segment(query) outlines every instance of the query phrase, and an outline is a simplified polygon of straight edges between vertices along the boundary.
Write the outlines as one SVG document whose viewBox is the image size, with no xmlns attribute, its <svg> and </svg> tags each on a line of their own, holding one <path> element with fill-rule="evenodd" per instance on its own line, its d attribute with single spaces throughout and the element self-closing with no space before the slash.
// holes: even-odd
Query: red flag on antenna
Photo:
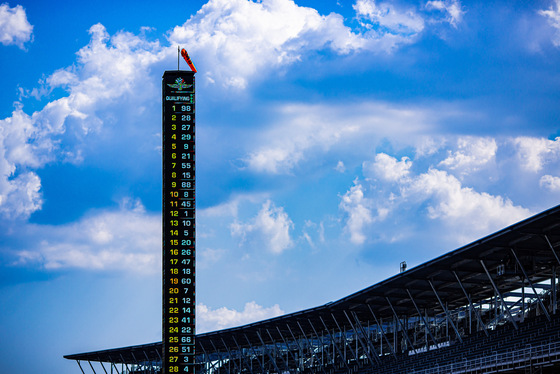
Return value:
<svg viewBox="0 0 560 374">
<path fill-rule="evenodd" d="M 183 57 L 192 71 L 196 73 L 197 71 L 188 54 L 186 50 L 184 49 L 182 49 L 181 52 L 182 57 Z"/>
</svg>

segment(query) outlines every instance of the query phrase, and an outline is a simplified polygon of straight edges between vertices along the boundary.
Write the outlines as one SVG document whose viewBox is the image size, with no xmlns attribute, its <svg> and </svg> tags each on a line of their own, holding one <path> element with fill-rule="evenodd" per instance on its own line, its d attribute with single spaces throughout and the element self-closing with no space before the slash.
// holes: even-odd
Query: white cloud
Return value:
<svg viewBox="0 0 560 374">
<path fill-rule="evenodd" d="M 255 218 L 249 223 L 241 223 L 236 220 L 231 226 L 232 235 L 240 237 L 242 243 L 249 242 L 258 247 L 271 251 L 272 253 L 279 254 L 293 245 L 293 242 L 290 236 L 290 231 L 293 227 L 293 223 L 282 207 L 276 207 L 270 200 L 266 200 Z"/>
<path fill-rule="evenodd" d="M 46 80 L 52 88 L 62 86 L 70 92 L 69 96 L 48 104 L 59 108 L 60 114 L 59 122 L 63 122 L 67 116 L 72 115 L 79 118 L 82 131 L 86 134 L 91 131 L 96 131 L 105 122 L 95 114 L 114 103 L 114 99 L 121 98 L 124 103 L 124 98 L 133 95 L 138 106 L 156 93 L 156 87 L 148 77 L 150 68 L 164 57 L 165 53 L 157 42 L 148 42 L 138 36 L 125 32 L 119 32 L 110 37 L 103 25 L 97 24 L 90 28 L 91 40 L 89 44 L 78 51 L 79 70 L 75 71 L 68 69 L 63 69 L 56 72 Z"/>
<path fill-rule="evenodd" d="M 250 81 L 273 71 L 283 71 L 284 67 L 300 60 L 306 55 L 315 51 L 329 49 L 338 54 L 346 54 L 358 51 L 371 51 L 381 53 L 389 53 L 402 46 L 414 42 L 424 28 L 425 20 L 415 9 L 401 9 L 388 2 L 376 3 L 372 0 L 358 0 L 354 6 L 357 18 L 366 31 L 358 32 L 344 25 L 344 18 L 335 12 L 323 16 L 315 9 L 297 5 L 293 0 L 210 0 L 193 16 L 181 26 L 176 26 L 167 36 L 171 45 L 185 45 L 197 59 L 206 80 L 211 83 L 219 82 L 225 86 L 240 89 L 246 88 Z M 457 18 L 460 16 L 451 3 L 446 9 L 449 14 Z"/>
<path fill-rule="evenodd" d="M 432 155 L 436 153 L 446 145 L 447 139 L 441 136 L 421 136 L 417 139 L 417 143 L 415 145 L 415 153 L 417 157 L 427 157 Z"/>
<path fill-rule="evenodd" d="M 289 174 L 303 160 L 314 153 L 325 153 L 335 146 L 355 150 L 362 146 L 365 152 L 373 142 L 384 137 L 400 139 L 416 139 L 419 134 L 431 132 L 442 117 L 460 115 L 459 113 L 448 114 L 444 108 L 439 108 L 437 113 L 428 108 L 402 107 L 381 102 L 367 102 L 363 103 L 338 105 L 299 105 L 291 104 L 281 107 L 274 115 L 276 122 L 263 132 L 258 139 L 250 144 L 258 144 L 258 148 L 249 152 L 244 161 L 249 169 L 259 172 L 278 174 Z"/>
<path fill-rule="evenodd" d="M 216 309 L 212 309 L 201 303 L 197 304 L 197 332 L 200 333 L 219 330 L 231 327 L 241 326 L 247 324 L 279 316 L 286 313 L 276 304 L 268 308 L 262 306 L 253 301 L 245 304 L 243 311 L 238 311 L 234 309 L 230 309 L 223 307 Z"/>
<path fill-rule="evenodd" d="M 560 0 L 554 0 L 553 4 L 552 4 L 548 10 L 541 10 L 537 13 L 547 18 L 549 24 L 556 30 L 555 34 L 552 39 L 553 44 L 557 47 L 560 47 Z"/>
<path fill-rule="evenodd" d="M 427 211 L 430 219 L 441 219 L 450 223 L 463 224 L 468 224 L 473 231 L 479 232 L 493 228 L 506 226 L 527 217 L 531 212 L 526 209 L 515 206 L 509 199 L 505 199 L 500 196 L 494 196 L 484 192 L 480 193 L 469 187 L 463 187 L 458 179 L 444 171 L 430 168 L 426 173 L 421 174 L 412 181 L 405 189 L 403 195 L 410 200 L 419 199 L 427 203 Z"/>
<path fill-rule="evenodd" d="M 302 232 L 302 237 L 309 246 L 313 249 L 317 249 L 316 243 L 320 243 L 321 245 L 325 245 L 325 232 L 324 225 L 323 221 L 318 224 L 308 220 L 306 220 Z"/>
<path fill-rule="evenodd" d="M 445 160 L 441 161 L 439 165 L 444 166 L 452 170 L 459 170 L 463 173 L 470 173 L 478 170 L 486 165 L 495 159 L 496 154 L 498 147 L 495 139 L 491 138 L 473 137 L 460 137 L 457 141 L 457 151 L 448 151 L 448 156 Z"/>
<path fill-rule="evenodd" d="M 518 137 L 511 140 L 513 144 L 517 149 L 522 167 L 527 170 L 533 172 L 537 172 L 541 170 L 545 164 L 557 160 L 560 155 L 560 137 L 553 140 L 549 140 L 545 138 L 525 137 Z"/>
<path fill-rule="evenodd" d="M 17 45 L 19 48 L 24 49 L 24 44 L 30 41 L 32 37 L 33 26 L 28 22 L 25 10 L 21 5 L 17 5 L 13 8 L 10 8 L 8 4 L 5 3 L 0 5 L 0 42 L 4 45 Z"/>
<path fill-rule="evenodd" d="M 27 172 L 11 178 L 5 179 L 0 182 L 0 212 L 5 218 L 12 219 L 26 218 L 41 207 L 42 203 L 42 195 L 40 191 L 41 187 L 40 179 L 34 172 Z"/>
<path fill-rule="evenodd" d="M 560 178 L 550 175 L 545 175 L 540 178 L 540 179 L 539 183 L 541 187 L 549 190 L 555 192 L 560 191 Z"/>
<path fill-rule="evenodd" d="M 410 174 L 406 159 L 399 162 L 396 158 L 383 154 L 377 154 L 373 164 L 364 163 L 364 175 L 379 178 L 370 180 L 375 187 L 366 195 L 359 197 L 364 200 L 387 201 L 387 214 L 395 218 L 411 216 L 411 212 L 416 212 L 413 216 L 420 220 L 422 216 L 451 228 L 456 241 L 464 243 L 477 237 L 508 225 L 525 218 L 531 214 L 530 210 L 515 205 L 509 199 L 484 192 L 478 192 L 473 188 L 463 186 L 460 180 L 444 171 L 429 167 L 426 172 L 415 175 Z M 382 189 L 383 182 L 397 183 L 396 188 Z M 401 211 L 407 211 L 401 215 Z"/>
<path fill-rule="evenodd" d="M 39 177 L 33 172 L 27 168 L 37 168 L 53 158 L 52 152 L 57 143 L 50 138 L 50 129 L 42 123 L 34 124 L 34 119 L 26 114 L 20 109 L 16 109 L 9 118 L 0 121 L 0 212 L 3 216 L 11 219 L 28 217 L 42 206 L 41 185 Z"/>
<path fill-rule="evenodd" d="M 434 1 L 428 1 L 425 6 L 427 10 L 436 10 L 445 13 L 445 17 L 444 20 L 456 28 L 458 24 L 462 22 L 462 19 L 465 12 L 462 8 L 460 1 L 456 0 L 447 0 L 443 1 L 438 0 Z"/>
<path fill-rule="evenodd" d="M 369 162 L 364 162 L 362 167 L 365 175 L 372 178 L 377 177 L 386 181 L 395 182 L 407 177 L 410 173 L 410 169 L 412 166 L 412 161 L 406 156 L 401 158 L 401 161 L 398 161 L 394 158 L 384 153 L 379 153 L 375 156 L 375 160 L 373 163 Z"/>
<path fill-rule="evenodd" d="M 341 201 L 339 205 L 340 209 L 346 213 L 348 217 L 346 221 L 345 229 L 350 235 L 350 241 L 355 244 L 359 245 L 364 243 L 366 239 L 366 235 L 363 233 L 365 228 L 374 221 L 374 218 L 371 209 L 372 201 L 364 197 L 363 186 L 356 181 L 355 181 L 353 186 L 341 197 Z"/>
<path fill-rule="evenodd" d="M 115 121 L 114 114 L 104 112 L 115 105 L 116 99 L 120 98 L 118 112 L 122 112 L 126 106 L 126 98 L 133 96 L 137 105 L 142 105 L 156 90 L 150 79 L 146 79 L 151 66 L 162 58 L 161 49 L 157 43 L 149 43 L 140 38 L 129 33 L 120 32 L 110 38 L 102 24 L 97 24 L 90 28 L 91 42 L 78 52 L 78 65 L 68 69 L 60 69 L 47 78 L 43 82 L 48 88 L 44 88 L 39 91 L 50 91 L 58 86 L 68 90 L 68 96 L 48 102 L 42 109 L 29 115 L 24 112 L 21 104 L 16 105 L 16 109 L 10 117 L 0 120 L 0 213 L 6 217 L 27 217 L 42 206 L 40 190 L 41 182 L 37 175 L 32 171 L 54 161 L 71 162 L 80 162 L 83 156 L 80 142 L 86 135 L 99 131 L 108 122 Z M 63 141 L 64 135 L 70 132 L 76 139 L 73 143 Z M 124 121 L 125 125 L 130 126 L 129 121 Z M 136 112 L 142 108 L 135 107 Z"/>
<path fill-rule="evenodd" d="M 169 36 L 170 43 L 185 45 L 202 60 L 207 77 L 214 81 L 221 81 L 224 85 L 240 88 L 245 88 L 249 80 L 263 70 L 276 69 L 299 60 L 305 52 L 329 47 L 339 53 L 346 53 L 361 46 L 364 42 L 346 27 L 341 16 L 333 13 L 326 16 L 320 15 L 315 9 L 297 6 L 292 0 L 265 0 L 257 2 L 242 0 L 210 0 L 199 12 L 188 20 L 184 25 L 175 27 Z"/>
<path fill-rule="evenodd" d="M 336 171 L 340 173 L 344 173 L 346 170 L 346 168 L 343 162 L 339 160 L 335 168 Z"/>
<path fill-rule="evenodd" d="M 16 252 L 19 259 L 17 264 L 38 263 L 46 270 L 52 270 L 74 268 L 92 270 L 123 270 L 136 273 L 146 273 L 153 274 L 161 271 L 161 218 L 159 214 L 147 214 L 140 201 L 132 202 L 125 201 L 119 210 L 97 212 L 76 222 L 57 226 L 32 224 L 27 226 L 27 237 L 33 238 L 31 248 Z"/>
<path fill-rule="evenodd" d="M 235 194 L 227 201 L 218 205 L 202 209 L 201 209 L 196 213 L 206 218 L 215 217 L 229 217 L 238 218 L 239 212 L 243 204 L 260 204 L 262 201 L 267 199 L 269 195 L 265 193 L 255 193 L 251 194 Z"/>
<path fill-rule="evenodd" d="M 420 33 L 424 28 L 424 19 L 411 9 L 403 10 L 397 9 L 393 3 L 377 2 L 374 0 L 357 0 L 353 7 L 357 15 L 363 26 L 367 28 L 371 28 L 377 25 L 381 29 L 390 34 L 397 36 L 407 37 Z"/>
</svg>

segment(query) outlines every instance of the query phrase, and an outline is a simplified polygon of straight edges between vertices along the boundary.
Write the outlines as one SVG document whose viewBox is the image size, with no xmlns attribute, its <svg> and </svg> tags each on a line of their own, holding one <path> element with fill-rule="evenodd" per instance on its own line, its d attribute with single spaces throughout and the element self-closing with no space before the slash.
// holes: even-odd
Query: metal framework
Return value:
<svg viewBox="0 0 560 374">
<path fill-rule="evenodd" d="M 474 242 L 332 303 L 243 326 L 197 335 L 196 350 L 197 372 L 203 374 L 226 373 L 395 373 L 404 372 L 427 373 L 454 372 L 469 373 L 491 364 L 492 356 L 502 372 L 523 372 L 521 368 L 533 369 L 555 364 L 560 355 L 560 315 L 557 311 L 558 269 L 560 262 L 560 205 Z M 82 361 L 87 361 L 94 374 L 94 361 L 98 372 L 108 374 L 104 362 L 112 373 L 160 373 L 162 343 L 150 344 L 64 356 L 76 361 L 84 374 Z M 538 352 L 539 362 L 531 352 Z"/>
</svg>

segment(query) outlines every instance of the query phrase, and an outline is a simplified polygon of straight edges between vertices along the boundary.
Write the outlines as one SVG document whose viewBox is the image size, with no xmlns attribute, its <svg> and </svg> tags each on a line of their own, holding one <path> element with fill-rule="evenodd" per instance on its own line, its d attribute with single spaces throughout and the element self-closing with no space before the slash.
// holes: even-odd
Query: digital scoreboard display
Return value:
<svg viewBox="0 0 560 374">
<path fill-rule="evenodd" d="M 195 373 L 195 357 L 195 82 L 194 71 L 164 71 L 162 87 L 162 145 L 163 167 L 163 203 L 162 207 L 163 245 L 163 314 L 163 338 L 162 373 Z"/>
</svg>

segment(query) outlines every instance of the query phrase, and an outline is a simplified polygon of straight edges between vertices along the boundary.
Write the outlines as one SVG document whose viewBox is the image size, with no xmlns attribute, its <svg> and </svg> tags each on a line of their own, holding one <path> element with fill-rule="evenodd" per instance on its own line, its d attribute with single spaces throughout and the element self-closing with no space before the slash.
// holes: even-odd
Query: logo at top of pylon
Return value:
<svg viewBox="0 0 560 374">
<path fill-rule="evenodd" d="M 184 80 L 181 78 L 177 78 L 174 84 L 168 84 L 168 86 L 180 90 L 186 89 L 192 87 L 192 84 L 186 84 Z"/>
</svg>

